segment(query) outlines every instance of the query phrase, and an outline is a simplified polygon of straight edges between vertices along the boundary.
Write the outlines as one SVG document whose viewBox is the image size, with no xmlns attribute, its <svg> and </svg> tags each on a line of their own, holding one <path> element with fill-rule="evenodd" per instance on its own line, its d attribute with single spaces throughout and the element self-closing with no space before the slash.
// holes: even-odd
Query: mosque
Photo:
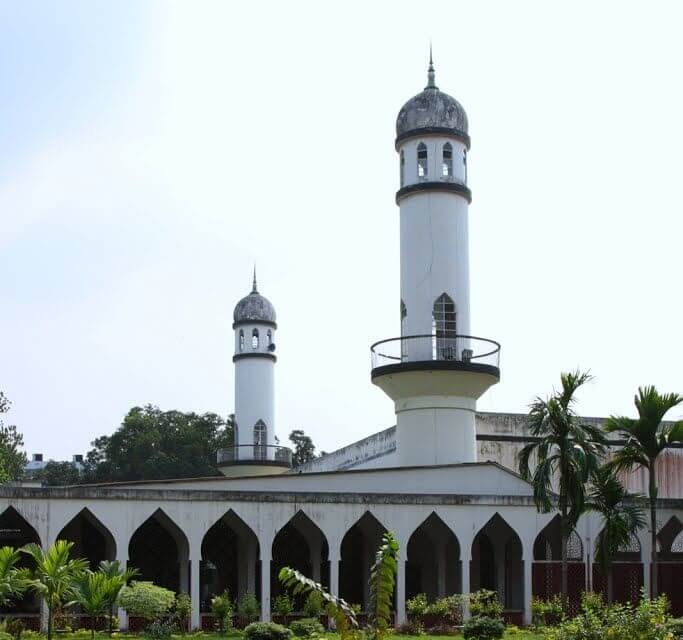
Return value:
<svg viewBox="0 0 683 640">
<path fill-rule="evenodd" d="M 460 103 L 437 87 L 431 59 L 426 88 L 404 104 L 397 118 L 395 143 L 401 179 L 395 199 L 400 211 L 400 335 L 371 345 L 371 381 L 395 403 L 396 425 L 292 470 L 290 450 L 277 444 L 275 426 L 276 311 L 254 280 L 251 292 L 238 302 L 234 311 L 235 412 L 237 426 L 233 448 L 220 451 L 217 462 L 222 475 L 215 477 L 67 487 L 0 486 L 0 532 L 2 543 L 19 546 L 31 541 L 47 546 L 59 538 L 74 541 L 76 553 L 96 564 L 103 559 L 116 559 L 139 570 L 145 579 L 192 596 L 192 628 L 211 626 L 209 598 L 227 588 L 234 597 L 251 591 L 261 603 L 261 619 L 271 619 L 271 601 L 281 590 L 276 576 L 281 566 L 293 566 L 352 603 L 367 606 L 369 569 L 383 531 L 392 530 L 400 543 L 395 599 L 395 623 L 406 620 L 405 600 L 423 591 L 430 598 L 488 588 L 496 591 L 510 622 L 530 623 L 532 596 L 546 597 L 559 591 L 561 546 L 557 513 L 538 514 L 530 485 L 515 472 L 517 451 L 530 440 L 524 415 L 477 413 L 476 400 L 501 379 L 500 346 L 493 338 L 479 337 L 470 325 L 468 211 L 472 195 L 468 185 L 469 119 Z M 658 471 L 660 482 L 658 549 L 660 560 L 659 589 L 671 596 L 677 616 L 683 613 L 683 449 L 670 448 L 663 454 Z M 601 589 L 604 582 L 593 560 L 593 545 L 601 523 L 594 514 L 584 515 L 568 541 L 570 601 L 585 589 Z M 616 599 L 631 600 L 651 581 L 649 536 L 644 529 L 616 558 L 614 586 Z M 37 627 L 42 619 L 39 603 L 29 595 L 9 611 Z M 636 471 L 624 479 L 631 490 L 645 489 L 644 474 Z M 121 610 L 121 628 L 136 627 Z"/>
</svg>

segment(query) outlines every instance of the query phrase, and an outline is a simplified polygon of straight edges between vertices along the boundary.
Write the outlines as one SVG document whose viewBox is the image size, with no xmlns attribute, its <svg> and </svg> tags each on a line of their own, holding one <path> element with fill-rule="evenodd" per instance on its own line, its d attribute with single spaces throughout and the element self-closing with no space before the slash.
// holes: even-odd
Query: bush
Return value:
<svg viewBox="0 0 683 640">
<path fill-rule="evenodd" d="M 667 629 L 672 635 L 675 640 L 683 640 L 683 618 L 679 618 L 671 620 L 667 623 Z M 9 626 L 8 629 L 9 632 Z"/>
<path fill-rule="evenodd" d="M 179 594 L 176 598 L 174 606 L 174 617 L 177 625 L 183 635 L 187 630 L 192 611 L 192 604 L 190 596 L 186 594 Z"/>
<path fill-rule="evenodd" d="M 139 617 L 149 621 L 159 618 L 171 609 L 175 601 L 175 594 L 171 591 L 155 585 L 151 582 L 133 582 L 130 586 L 124 587 L 121 592 L 119 599 L 119 604 L 130 616 Z"/>
<path fill-rule="evenodd" d="M 168 640 L 171 636 L 175 628 L 171 622 L 167 621 L 155 621 L 148 625 L 144 632 L 144 636 L 153 640 Z"/>
<path fill-rule="evenodd" d="M 232 625 L 233 605 L 227 590 L 226 590 L 221 594 L 217 595 L 212 598 L 210 604 L 210 608 L 212 612 L 218 620 L 219 628 L 220 632 L 231 629 Z"/>
<path fill-rule="evenodd" d="M 396 630 L 398 634 L 405 635 L 419 636 L 424 634 L 424 628 L 421 622 L 418 618 L 410 619 L 406 622 L 400 625 Z"/>
<path fill-rule="evenodd" d="M 289 629 L 293 632 L 294 636 L 301 637 L 310 637 L 324 633 L 324 628 L 317 618 L 304 618 L 297 621 L 294 621 L 289 625 Z"/>
<path fill-rule="evenodd" d="M 324 610 L 323 599 L 320 593 L 316 591 L 311 591 L 308 595 L 304 603 L 303 610 L 304 615 L 308 618 L 318 618 L 323 614 Z"/>
<path fill-rule="evenodd" d="M 276 597 L 273 606 L 273 610 L 277 615 L 284 616 L 291 614 L 294 608 L 292 602 L 290 598 L 286 593 L 282 593 Z"/>
<path fill-rule="evenodd" d="M 426 594 L 420 593 L 412 598 L 406 600 L 405 605 L 407 616 L 412 619 L 421 619 L 427 611 L 428 605 Z"/>
<path fill-rule="evenodd" d="M 558 594 L 549 599 L 545 600 L 540 598 L 532 598 L 532 602 L 531 606 L 532 612 L 532 623 L 534 626 L 541 627 L 557 625 L 564 619 L 564 615 L 561 596 Z"/>
<path fill-rule="evenodd" d="M 494 619 L 502 619 L 503 606 L 498 599 L 495 591 L 483 589 L 469 595 L 470 610 L 471 617 L 482 617 Z"/>
<path fill-rule="evenodd" d="M 245 638 L 249 640 L 287 640 L 292 637 L 292 632 L 284 626 L 278 624 L 267 622 L 255 622 L 248 625 L 244 631 Z"/>
<path fill-rule="evenodd" d="M 439 598 L 427 606 L 425 614 L 434 616 L 440 618 L 451 625 L 457 625 L 461 623 L 462 619 L 462 608 L 463 596 L 459 594 L 455 594 L 450 596 Z"/>
<path fill-rule="evenodd" d="M 25 625 L 23 621 L 19 618 L 10 618 L 6 620 L 6 632 L 15 640 L 20 640 L 22 633 L 25 629 Z"/>
<path fill-rule="evenodd" d="M 237 610 L 239 615 L 251 620 L 257 618 L 260 614 L 260 605 L 253 593 L 246 593 L 239 599 Z"/>
<path fill-rule="evenodd" d="M 466 640 L 492 640 L 502 638 L 505 630 L 502 620 L 483 616 L 470 618 L 465 624 L 463 628 L 463 635 Z"/>
</svg>

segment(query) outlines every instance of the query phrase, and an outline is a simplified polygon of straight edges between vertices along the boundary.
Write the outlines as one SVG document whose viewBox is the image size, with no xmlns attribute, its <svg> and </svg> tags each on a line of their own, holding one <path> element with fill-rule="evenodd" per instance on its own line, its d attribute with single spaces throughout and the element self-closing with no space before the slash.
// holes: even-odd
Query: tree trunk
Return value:
<svg viewBox="0 0 683 640">
<path fill-rule="evenodd" d="M 649 483 L 650 521 L 651 545 L 651 565 L 652 569 L 651 574 L 650 599 L 657 597 L 658 591 L 658 567 L 657 562 L 658 558 L 657 549 L 657 526 L 656 509 L 657 491 L 655 471 L 655 465 L 653 460 L 648 467 Z"/>
<path fill-rule="evenodd" d="M 48 605 L 48 632 L 47 636 L 48 640 L 52 640 L 52 634 L 53 616 L 52 607 Z"/>
<path fill-rule="evenodd" d="M 565 517 L 562 517 L 561 522 L 561 590 L 563 606 L 565 613 L 567 612 L 568 598 L 568 573 L 567 550 L 567 543 L 568 537 L 566 521 Z"/>
</svg>

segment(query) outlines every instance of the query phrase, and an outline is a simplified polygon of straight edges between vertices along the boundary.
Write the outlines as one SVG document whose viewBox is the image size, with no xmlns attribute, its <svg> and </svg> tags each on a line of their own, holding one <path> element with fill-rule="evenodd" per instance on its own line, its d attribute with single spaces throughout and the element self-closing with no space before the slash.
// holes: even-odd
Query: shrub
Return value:
<svg viewBox="0 0 683 640">
<path fill-rule="evenodd" d="M 452 625 L 460 624 L 462 620 L 462 607 L 463 597 L 459 594 L 455 594 L 450 596 L 439 598 L 427 606 L 425 614 L 439 617 L 444 621 Z"/>
<path fill-rule="evenodd" d="M 671 620 L 667 623 L 667 629 L 672 635 L 675 640 L 683 640 L 683 618 L 679 618 Z"/>
<path fill-rule="evenodd" d="M 470 613 L 472 617 L 484 617 L 494 619 L 502 619 L 503 606 L 498 599 L 495 591 L 483 589 L 469 595 Z"/>
<path fill-rule="evenodd" d="M 133 582 L 130 586 L 124 587 L 121 592 L 119 599 L 119 605 L 131 616 L 140 617 L 146 620 L 151 621 L 159 618 L 171 609 L 175 601 L 175 594 L 169 590 L 155 585 L 151 582 Z"/>
<path fill-rule="evenodd" d="M 482 616 L 470 618 L 465 624 L 463 628 L 463 635 L 466 640 L 492 640 L 502 638 L 505 628 L 503 622 L 499 619 Z"/>
<path fill-rule="evenodd" d="M 174 630 L 174 625 L 169 621 L 165 620 L 163 621 L 155 621 L 148 625 L 144 633 L 145 637 L 155 640 L 168 640 L 171 636 Z"/>
<path fill-rule="evenodd" d="M 20 640 L 22 633 L 25 629 L 25 625 L 23 621 L 19 618 L 10 618 L 6 620 L 6 632 L 15 640 Z"/>
<path fill-rule="evenodd" d="M 321 594 L 316 591 L 311 591 L 308 595 L 304 603 L 303 610 L 304 615 L 308 618 L 317 618 L 321 616 L 324 610 L 323 605 L 323 599 Z"/>
<path fill-rule="evenodd" d="M 226 589 L 223 593 L 215 596 L 211 599 L 210 606 L 212 613 L 216 616 L 219 626 L 220 633 L 230 629 L 232 625 L 233 605 L 227 590 Z"/>
<path fill-rule="evenodd" d="M 179 594 L 176 598 L 174 606 L 174 618 L 182 634 L 184 634 L 187 630 L 188 624 L 192 611 L 192 604 L 190 596 L 186 594 Z"/>
<path fill-rule="evenodd" d="M 414 619 L 421 619 L 427 611 L 428 605 L 426 594 L 420 593 L 405 601 L 406 612 L 409 618 Z"/>
<path fill-rule="evenodd" d="M 273 611 L 277 614 L 282 616 L 286 616 L 292 613 L 293 609 L 294 609 L 293 604 L 290 598 L 286 593 L 282 593 L 276 597 L 274 603 L 273 607 Z"/>
<path fill-rule="evenodd" d="M 561 596 L 558 594 L 546 600 L 539 598 L 532 598 L 532 602 L 531 606 L 532 612 L 532 623 L 534 626 L 541 627 L 556 625 L 563 620 L 564 615 Z"/>
<path fill-rule="evenodd" d="M 284 626 L 278 624 L 267 622 L 255 622 L 248 625 L 244 631 L 245 638 L 249 640 L 287 640 L 292 637 L 292 632 Z"/>
<path fill-rule="evenodd" d="M 297 621 L 293 621 L 289 626 L 290 630 L 293 632 L 294 636 L 301 637 L 310 637 L 324 633 L 324 628 L 317 618 L 304 618 Z"/>
<path fill-rule="evenodd" d="M 244 617 L 251 621 L 260 615 L 260 605 L 253 593 L 245 593 L 239 600 L 237 609 L 239 615 Z"/>
<path fill-rule="evenodd" d="M 410 619 L 399 626 L 396 630 L 398 634 L 405 635 L 418 636 L 424 634 L 424 628 L 421 621 L 417 618 L 413 619 Z"/>
</svg>

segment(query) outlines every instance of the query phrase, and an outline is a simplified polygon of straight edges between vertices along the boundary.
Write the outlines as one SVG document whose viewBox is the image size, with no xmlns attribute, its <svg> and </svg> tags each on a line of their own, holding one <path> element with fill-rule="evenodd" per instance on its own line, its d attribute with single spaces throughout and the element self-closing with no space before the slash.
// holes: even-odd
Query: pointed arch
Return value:
<svg viewBox="0 0 683 640">
<path fill-rule="evenodd" d="M 272 548 L 273 571 L 271 573 L 272 582 L 271 587 L 271 593 L 274 597 L 282 590 L 277 577 L 281 568 L 285 566 L 289 566 L 298 570 L 318 582 L 329 586 L 329 547 L 327 539 L 321 528 L 300 509 L 277 533 L 273 541 Z M 298 602 L 300 606 L 304 602 Z"/>
<path fill-rule="evenodd" d="M 524 584 L 521 540 L 516 532 L 497 511 L 479 531 L 473 540 L 471 568 L 471 591 L 486 588 L 496 592 L 505 609 L 517 611 L 522 610 L 524 605 Z"/>
<path fill-rule="evenodd" d="M 683 552 L 683 547 L 679 548 L 680 545 L 683 544 L 683 525 L 676 515 L 672 515 L 667 521 L 659 530 L 657 534 L 658 552 L 661 559 L 668 559 L 671 554 L 679 553 Z"/>
<path fill-rule="evenodd" d="M 428 177 L 428 157 L 427 148 L 424 142 L 420 142 L 417 146 L 417 170 L 418 180 L 425 181 Z"/>
<path fill-rule="evenodd" d="M 74 516 L 62 529 L 56 538 L 74 543 L 72 555 L 85 558 L 89 561 L 91 570 L 95 570 L 102 560 L 114 560 L 116 556 L 116 542 L 111 532 L 86 506 Z"/>
<path fill-rule="evenodd" d="M 461 570 L 460 545 L 455 532 L 433 511 L 412 533 L 407 543 L 406 574 L 406 598 L 410 598 L 420 593 L 425 593 L 430 600 L 461 592 Z"/>
<path fill-rule="evenodd" d="M 442 166 L 441 177 L 447 180 L 453 178 L 453 148 L 450 142 L 446 142 L 442 148 Z"/>
<path fill-rule="evenodd" d="M 349 602 L 359 603 L 364 611 L 367 606 L 369 593 L 367 586 L 371 567 L 374 560 L 374 556 L 383 535 L 388 530 L 370 511 L 366 511 L 346 532 L 340 545 L 341 557 L 339 577 L 340 595 Z"/>
<path fill-rule="evenodd" d="M 187 576 L 189 552 L 189 543 L 182 529 L 159 507 L 153 514 L 138 527 L 131 537 L 128 548 L 129 564 L 139 570 L 141 575 L 141 580 L 149 580 L 159 585 L 177 592 L 187 590 L 186 582 Z"/>
<path fill-rule="evenodd" d="M 535 561 L 561 561 L 561 520 L 558 514 L 539 532 L 535 540 L 533 550 L 533 556 Z M 569 535 L 567 541 L 567 560 L 575 562 L 583 562 L 584 556 L 584 552 L 582 540 L 576 531 L 572 530 Z"/>
<path fill-rule="evenodd" d="M 211 598 L 227 589 L 235 601 L 247 592 L 256 594 L 260 592 L 260 547 L 257 535 L 253 530 L 233 509 L 229 509 L 207 530 L 202 539 L 201 550 L 200 589 L 201 598 L 200 607 L 202 612 L 209 612 Z"/>
</svg>

